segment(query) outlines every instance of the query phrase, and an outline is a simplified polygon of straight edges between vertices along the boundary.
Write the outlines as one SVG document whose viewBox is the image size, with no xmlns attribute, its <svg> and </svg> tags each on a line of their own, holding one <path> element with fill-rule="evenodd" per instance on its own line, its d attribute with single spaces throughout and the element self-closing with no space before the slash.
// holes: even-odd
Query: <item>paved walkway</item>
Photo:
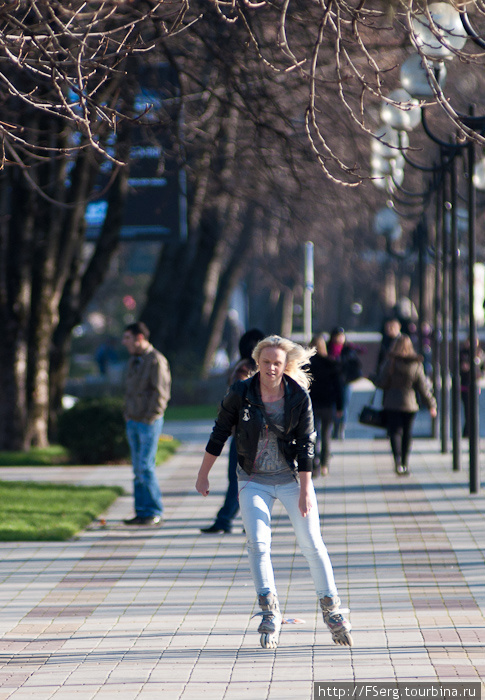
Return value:
<svg viewBox="0 0 485 700">
<path fill-rule="evenodd" d="M 187 438 L 179 452 L 159 470 L 167 510 L 165 527 L 130 529 L 119 522 L 132 513 L 132 497 L 121 497 L 105 515 L 106 527 L 99 523 L 69 543 L 0 543 L 0 699 L 111 700 L 311 700 L 313 681 L 478 681 L 485 682 L 485 495 L 469 495 L 466 471 L 452 472 L 450 455 L 441 455 L 438 442 L 425 438 L 416 439 L 411 462 L 412 476 L 399 479 L 393 475 L 387 440 L 375 438 L 372 430 L 357 425 L 354 415 L 346 441 L 334 442 L 330 476 L 316 480 L 324 537 L 330 552 L 343 604 L 350 607 L 355 646 L 351 649 L 334 646 L 319 614 L 306 563 L 297 549 L 286 514 L 276 506 L 273 555 L 284 617 L 300 621 L 284 626 L 277 651 L 260 649 L 255 602 L 240 519 L 232 535 L 202 536 L 198 528 L 211 522 L 224 494 L 227 454 L 214 466 L 211 495 L 204 500 L 192 488 L 210 425 L 166 425 L 165 430 Z M 121 484 L 131 490 L 130 467 L 109 467 L 0 470 L 1 479 L 32 478 L 88 484 Z M 426 434 L 426 417 L 418 429 Z"/>
</svg>

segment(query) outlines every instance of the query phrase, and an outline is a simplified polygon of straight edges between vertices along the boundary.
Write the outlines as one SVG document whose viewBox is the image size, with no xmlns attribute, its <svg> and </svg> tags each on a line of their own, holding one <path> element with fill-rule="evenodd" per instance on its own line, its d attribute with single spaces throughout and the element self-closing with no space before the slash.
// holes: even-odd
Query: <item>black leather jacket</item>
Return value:
<svg viewBox="0 0 485 700">
<path fill-rule="evenodd" d="M 237 382 L 230 387 L 222 402 L 213 430 L 206 448 L 207 452 L 218 457 L 221 453 L 224 445 L 231 434 L 233 426 L 236 426 L 236 442 L 239 464 L 247 474 L 251 474 L 256 457 L 258 441 L 261 431 L 267 423 L 260 391 L 259 372 L 249 379 Z M 285 389 L 284 432 L 282 437 L 278 436 L 278 443 L 291 468 L 300 471 L 312 471 L 314 454 L 315 436 L 312 406 L 308 392 L 286 374 L 283 379 Z"/>
</svg>

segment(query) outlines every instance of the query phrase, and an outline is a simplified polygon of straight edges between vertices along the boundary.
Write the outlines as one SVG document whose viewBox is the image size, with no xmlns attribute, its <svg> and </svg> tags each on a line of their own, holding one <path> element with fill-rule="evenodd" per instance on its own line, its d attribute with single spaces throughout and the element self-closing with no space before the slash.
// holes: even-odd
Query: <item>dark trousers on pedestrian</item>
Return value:
<svg viewBox="0 0 485 700">
<path fill-rule="evenodd" d="M 334 407 L 328 406 L 330 407 L 314 408 L 314 415 L 315 427 L 317 434 L 316 449 L 315 454 L 321 466 L 328 466 L 330 455 L 330 448 L 332 428 L 334 421 Z"/>
<path fill-rule="evenodd" d="M 228 487 L 226 493 L 224 504 L 218 512 L 215 521 L 215 526 L 225 529 L 230 529 L 233 520 L 239 509 L 238 491 L 237 470 L 237 453 L 235 436 L 230 441 L 228 467 Z"/>
<path fill-rule="evenodd" d="M 461 397 L 464 409 L 464 414 L 463 437 L 469 437 L 469 416 L 470 412 L 469 408 L 470 398 L 469 400 L 470 394 L 468 387 L 465 390 L 462 386 Z"/>
<path fill-rule="evenodd" d="M 345 430 L 348 419 L 350 402 L 352 394 L 352 383 L 345 383 L 343 386 L 343 396 L 342 414 L 339 418 L 334 415 L 333 432 L 332 437 L 336 439 L 344 439 L 345 435 Z"/>
<path fill-rule="evenodd" d="M 396 467 L 400 465 L 407 467 L 412 441 L 412 430 L 415 417 L 415 412 L 410 412 L 386 410 L 387 430 Z"/>
</svg>

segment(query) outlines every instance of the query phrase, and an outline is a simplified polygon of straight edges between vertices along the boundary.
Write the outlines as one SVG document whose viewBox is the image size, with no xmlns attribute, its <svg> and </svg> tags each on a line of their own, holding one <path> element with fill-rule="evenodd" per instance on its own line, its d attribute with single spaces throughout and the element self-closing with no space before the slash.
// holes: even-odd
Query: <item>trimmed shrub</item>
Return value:
<svg viewBox="0 0 485 700">
<path fill-rule="evenodd" d="M 129 457 L 129 449 L 125 432 L 125 421 L 123 415 L 123 399 L 105 397 L 96 399 L 83 399 L 79 401 L 71 408 L 65 411 L 60 415 L 58 425 L 58 442 L 70 451 L 73 459 L 77 462 L 84 464 L 100 464 L 122 460 Z"/>
</svg>

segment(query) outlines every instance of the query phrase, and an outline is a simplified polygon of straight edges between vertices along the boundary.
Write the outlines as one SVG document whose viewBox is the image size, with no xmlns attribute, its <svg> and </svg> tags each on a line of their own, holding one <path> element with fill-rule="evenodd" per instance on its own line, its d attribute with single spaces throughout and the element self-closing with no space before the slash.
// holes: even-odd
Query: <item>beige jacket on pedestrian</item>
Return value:
<svg viewBox="0 0 485 700">
<path fill-rule="evenodd" d="M 416 392 L 420 395 L 428 409 L 436 408 L 436 403 L 430 386 L 425 375 L 421 356 L 401 357 L 394 357 L 390 356 L 384 361 L 375 384 L 384 390 L 383 401 L 383 408 L 387 410 L 407 412 L 417 412 L 419 408 Z"/>
<path fill-rule="evenodd" d="M 125 419 L 149 424 L 163 416 L 171 395 L 171 375 L 168 360 L 150 344 L 142 355 L 133 355 L 128 362 L 126 377 L 125 406 Z"/>
</svg>

